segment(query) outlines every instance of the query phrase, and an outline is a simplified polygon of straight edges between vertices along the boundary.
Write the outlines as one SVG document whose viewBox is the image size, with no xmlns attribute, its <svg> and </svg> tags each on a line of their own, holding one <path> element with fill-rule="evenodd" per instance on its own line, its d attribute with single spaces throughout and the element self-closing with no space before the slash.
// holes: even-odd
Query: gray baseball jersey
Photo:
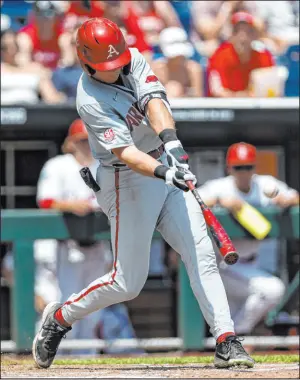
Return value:
<svg viewBox="0 0 300 380">
<path fill-rule="evenodd" d="M 109 84 L 93 79 L 84 73 L 80 78 L 77 91 L 77 110 L 88 131 L 90 145 L 94 158 L 100 160 L 103 166 L 109 166 L 120 162 L 116 156 L 112 153 L 112 149 L 125 146 L 134 145 L 140 150 L 146 153 L 155 149 L 161 145 L 161 141 L 151 128 L 143 111 L 144 105 L 147 101 L 147 95 L 156 92 L 166 93 L 165 89 L 154 74 L 145 59 L 136 48 L 130 49 L 132 57 L 131 63 L 131 67 L 129 75 L 120 74 L 124 85 Z"/>
</svg>

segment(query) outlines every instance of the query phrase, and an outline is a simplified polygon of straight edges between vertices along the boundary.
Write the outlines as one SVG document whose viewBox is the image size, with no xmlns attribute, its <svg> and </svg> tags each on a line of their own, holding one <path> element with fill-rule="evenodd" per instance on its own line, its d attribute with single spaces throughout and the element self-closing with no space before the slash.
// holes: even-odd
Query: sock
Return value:
<svg viewBox="0 0 300 380">
<path fill-rule="evenodd" d="M 54 317 L 59 323 L 61 325 L 65 327 L 67 327 L 68 324 L 67 323 L 64 319 L 62 314 L 62 310 L 60 307 L 55 313 Z"/>
<path fill-rule="evenodd" d="M 217 339 L 217 344 L 224 342 L 228 336 L 235 336 L 235 333 L 233 332 L 227 332 L 225 333 L 220 335 Z"/>
</svg>

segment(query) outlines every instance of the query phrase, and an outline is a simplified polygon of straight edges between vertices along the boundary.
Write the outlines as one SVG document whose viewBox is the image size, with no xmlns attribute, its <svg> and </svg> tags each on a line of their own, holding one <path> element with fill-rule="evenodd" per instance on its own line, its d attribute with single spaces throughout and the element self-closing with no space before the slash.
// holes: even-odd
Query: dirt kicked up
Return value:
<svg viewBox="0 0 300 380">
<path fill-rule="evenodd" d="M 99 378 L 193 378 L 197 379 L 202 378 L 274 378 L 299 378 L 299 356 L 293 354 L 293 358 L 287 355 L 286 363 L 274 359 L 275 363 L 267 363 L 266 357 L 261 358 L 253 369 L 238 367 L 230 369 L 215 369 L 211 362 L 213 358 L 209 357 L 187 358 L 177 358 L 170 363 L 170 358 L 165 358 L 166 364 L 162 357 L 156 362 L 152 359 L 152 365 L 148 357 L 129 360 L 115 359 L 98 360 L 99 364 L 96 363 L 98 359 L 84 360 L 58 360 L 50 369 L 44 370 L 36 368 L 32 360 L 28 359 L 24 360 L 1 358 L 1 378 Z M 180 359 L 184 359 L 182 364 Z"/>
</svg>

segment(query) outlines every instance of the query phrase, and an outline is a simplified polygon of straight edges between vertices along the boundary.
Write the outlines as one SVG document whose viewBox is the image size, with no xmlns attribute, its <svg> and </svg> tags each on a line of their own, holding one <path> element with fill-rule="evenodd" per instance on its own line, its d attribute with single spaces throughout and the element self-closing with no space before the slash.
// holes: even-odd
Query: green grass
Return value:
<svg viewBox="0 0 300 380">
<path fill-rule="evenodd" d="M 54 364 L 63 366 L 64 365 L 140 365 L 163 365 L 167 364 L 171 365 L 198 364 L 209 364 L 213 363 L 213 356 L 193 356 L 171 357 L 164 357 L 147 356 L 143 357 L 113 358 L 94 358 L 85 359 L 81 358 L 77 359 L 58 359 L 54 361 Z M 254 355 L 253 357 L 257 363 L 299 363 L 299 355 L 290 355 Z M 7 357 L 1 360 L 1 365 L 10 364 L 10 365 L 17 364 L 32 364 L 32 360 L 26 359 L 15 359 Z"/>
<path fill-rule="evenodd" d="M 141 365 L 139 364 L 149 365 L 182 364 L 208 364 L 213 363 L 213 356 L 186 356 L 182 357 L 149 357 L 115 358 L 107 358 L 85 359 L 57 359 L 53 364 L 62 365 L 67 365 L 65 364 L 74 365 Z M 254 355 L 253 359 L 254 358 L 257 363 L 292 363 L 299 362 L 299 355 L 272 355 L 264 356 Z"/>
</svg>

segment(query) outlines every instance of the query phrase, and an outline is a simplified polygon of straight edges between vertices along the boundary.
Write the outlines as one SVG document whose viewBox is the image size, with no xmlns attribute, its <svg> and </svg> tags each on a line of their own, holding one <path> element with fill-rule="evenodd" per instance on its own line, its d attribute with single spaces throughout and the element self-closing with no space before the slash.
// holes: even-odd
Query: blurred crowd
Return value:
<svg viewBox="0 0 300 380">
<path fill-rule="evenodd" d="M 89 17 L 106 17 L 117 23 L 121 27 L 129 46 L 138 48 L 150 64 L 154 72 L 166 88 L 169 97 L 232 97 L 299 96 L 299 1 L 294 0 L 286 1 L 199 1 L 145 0 L 141 1 L 123 0 L 108 0 L 47 1 L 3 0 L 1 4 L 1 104 L 36 103 L 40 101 L 51 104 L 75 101 L 77 82 L 82 71 L 76 55 L 76 31 L 79 25 Z"/>
</svg>

